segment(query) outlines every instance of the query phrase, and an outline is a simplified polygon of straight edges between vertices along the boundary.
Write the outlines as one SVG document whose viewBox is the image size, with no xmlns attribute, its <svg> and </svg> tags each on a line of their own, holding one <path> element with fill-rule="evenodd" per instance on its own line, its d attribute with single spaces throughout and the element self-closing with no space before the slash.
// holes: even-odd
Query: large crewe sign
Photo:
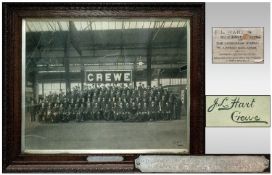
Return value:
<svg viewBox="0 0 272 175">
<path fill-rule="evenodd" d="M 132 72 L 128 70 L 123 70 L 125 71 L 86 71 L 85 76 L 85 81 L 88 83 L 128 83 L 132 81 Z"/>
</svg>

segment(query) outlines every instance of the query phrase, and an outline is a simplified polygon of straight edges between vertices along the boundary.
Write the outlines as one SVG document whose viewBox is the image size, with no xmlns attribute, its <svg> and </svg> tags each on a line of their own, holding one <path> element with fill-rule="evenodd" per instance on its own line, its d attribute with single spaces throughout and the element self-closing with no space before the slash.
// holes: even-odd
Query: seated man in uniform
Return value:
<svg viewBox="0 0 272 175">
<path fill-rule="evenodd" d="M 146 102 L 144 102 L 143 105 L 143 107 L 141 111 L 142 113 L 142 121 L 148 121 L 149 119 L 149 112 L 148 107 Z"/>
<path fill-rule="evenodd" d="M 164 116 L 164 114 L 163 110 L 164 106 L 162 101 L 161 99 L 158 103 L 158 118 L 156 119 L 161 120 L 163 120 Z"/>
<path fill-rule="evenodd" d="M 59 118 L 61 122 L 67 122 L 68 120 L 67 121 L 67 116 L 65 114 L 65 110 L 62 103 L 60 103 L 59 112 Z"/>
<path fill-rule="evenodd" d="M 161 107 L 160 118 L 161 120 L 165 120 L 167 118 L 166 115 L 166 101 L 163 101 L 162 99 L 161 103 Z"/>
<path fill-rule="evenodd" d="M 118 117 L 118 120 L 124 121 L 125 117 L 125 110 L 122 102 L 119 103 L 118 114 L 117 113 Z"/>
<path fill-rule="evenodd" d="M 156 106 L 154 101 L 152 101 L 149 109 L 150 111 L 150 120 L 152 121 L 157 120 L 158 110 L 157 106 Z"/>
<path fill-rule="evenodd" d="M 57 103 L 55 103 L 55 105 L 53 109 L 52 110 L 51 121 L 52 123 L 57 122 L 59 122 L 60 121 L 59 108 Z"/>
<path fill-rule="evenodd" d="M 119 107 L 120 109 L 119 105 L 117 105 L 116 101 L 113 105 L 112 110 L 113 110 L 113 114 L 114 118 L 113 116 L 114 121 L 118 121 L 119 119 Z"/>
<path fill-rule="evenodd" d="M 99 120 L 100 116 L 100 108 L 97 102 L 96 102 L 93 108 L 93 119 L 95 120 Z"/>
<path fill-rule="evenodd" d="M 142 106 L 140 102 L 138 102 L 137 107 L 136 119 L 134 120 L 138 121 L 142 121 L 143 119 L 142 110 Z"/>
<path fill-rule="evenodd" d="M 128 119 L 128 121 L 136 121 L 137 114 L 136 116 L 137 112 L 137 106 L 135 102 L 132 102 L 131 106 L 130 107 L 130 115 Z"/>
<path fill-rule="evenodd" d="M 107 103 L 105 104 L 104 115 L 104 119 L 108 121 L 111 120 L 112 112 L 110 105 Z"/>
<path fill-rule="evenodd" d="M 170 120 L 173 114 L 172 108 L 168 102 L 166 102 L 165 111 L 166 115 L 165 120 Z"/>
<path fill-rule="evenodd" d="M 52 113 L 52 108 L 53 108 L 50 102 L 49 101 L 46 114 L 45 118 L 45 122 L 50 122 L 51 121 Z"/>
<path fill-rule="evenodd" d="M 89 98 L 87 104 L 87 105 L 84 112 L 85 114 L 85 120 L 90 120 L 92 118 L 91 115 L 91 103 Z"/>
<path fill-rule="evenodd" d="M 82 104 L 84 109 L 83 110 L 83 121 L 88 120 L 89 119 L 89 115 L 88 111 L 89 113 L 88 109 L 88 105 L 90 105 L 90 103 L 87 103 L 86 107 L 84 104 Z"/>
<path fill-rule="evenodd" d="M 76 118 L 76 116 L 78 108 L 78 104 L 72 103 L 71 105 L 72 109 L 71 114 L 71 120 L 75 120 Z"/>
<path fill-rule="evenodd" d="M 76 103 L 74 109 L 73 115 L 75 116 L 75 119 L 77 122 L 80 114 L 79 109 L 80 108 L 79 103 Z"/>
<path fill-rule="evenodd" d="M 83 102 L 79 108 L 78 108 L 76 116 L 76 120 L 77 122 L 81 122 L 84 121 L 84 116 L 83 111 L 84 113 L 84 107 Z"/>
<path fill-rule="evenodd" d="M 128 121 L 130 114 L 130 106 L 128 102 L 126 104 L 125 102 L 124 114 L 123 121 Z"/>
<path fill-rule="evenodd" d="M 45 120 L 47 109 L 44 102 L 42 102 L 42 105 L 38 114 L 38 121 L 40 122 L 44 122 Z"/>
<path fill-rule="evenodd" d="M 69 105 L 68 103 L 68 106 L 65 110 L 64 114 L 67 122 L 71 120 L 72 118 L 72 114 L 73 110 L 70 103 Z"/>
<path fill-rule="evenodd" d="M 178 98 L 176 98 L 174 104 L 174 109 L 175 117 L 176 121 L 178 119 L 180 119 L 181 113 L 181 100 Z"/>
</svg>

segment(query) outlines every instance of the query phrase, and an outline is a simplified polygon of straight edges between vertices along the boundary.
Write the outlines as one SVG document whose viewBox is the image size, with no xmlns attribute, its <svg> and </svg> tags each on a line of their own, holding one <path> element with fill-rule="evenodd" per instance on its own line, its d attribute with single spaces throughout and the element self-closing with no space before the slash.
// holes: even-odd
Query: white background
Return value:
<svg viewBox="0 0 272 175">
<path fill-rule="evenodd" d="M 270 95 L 270 31 L 270 3 L 206 3 L 206 31 L 205 35 L 206 54 L 206 95 Z M 212 27 L 264 27 L 264 64 L 212 64 Z M 257 153 L 270 153 L 270 127 L 262 128 L 211 128 L 212 127 L 206 128 L 206 154 L 220 154 L 224 153 L 228 154 Z"/>
</svg>

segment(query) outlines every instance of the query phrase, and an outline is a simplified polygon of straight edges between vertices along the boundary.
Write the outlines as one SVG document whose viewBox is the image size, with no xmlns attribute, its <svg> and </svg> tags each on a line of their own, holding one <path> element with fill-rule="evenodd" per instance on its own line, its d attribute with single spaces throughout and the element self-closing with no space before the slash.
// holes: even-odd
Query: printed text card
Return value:
<svg viewBox="0 0 272 175">
<path fill-rule="evenodd" d="M 264 63 L 264 47 L 263 28 L 233 28 L 224 27 L 220 28 L 213 28 L 213 63 L 224 64 L 245 64 L 260 63 Z"/>
</svg>

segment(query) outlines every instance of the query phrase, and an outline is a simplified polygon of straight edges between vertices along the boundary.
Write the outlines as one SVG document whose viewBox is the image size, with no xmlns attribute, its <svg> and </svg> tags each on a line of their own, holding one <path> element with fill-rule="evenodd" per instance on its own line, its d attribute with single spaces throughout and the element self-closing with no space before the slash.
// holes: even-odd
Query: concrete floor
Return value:
<svg viewBox="0 0 272 175">
<path fill-rule="evenodd" d="M 140 122 L 88 122 L 78 123 L 74 122 L 66 123 L 40 124 L 34 123 L 32 126 L 25 129 L 25 150 L 80 150 L 109 149 L 109 150 L 116 149 L 183 149 L 187 148 L 186 131 L 185 126 L 186 122 L 183 120 L 175 120 L 173 121 Z"/>
</svg>

